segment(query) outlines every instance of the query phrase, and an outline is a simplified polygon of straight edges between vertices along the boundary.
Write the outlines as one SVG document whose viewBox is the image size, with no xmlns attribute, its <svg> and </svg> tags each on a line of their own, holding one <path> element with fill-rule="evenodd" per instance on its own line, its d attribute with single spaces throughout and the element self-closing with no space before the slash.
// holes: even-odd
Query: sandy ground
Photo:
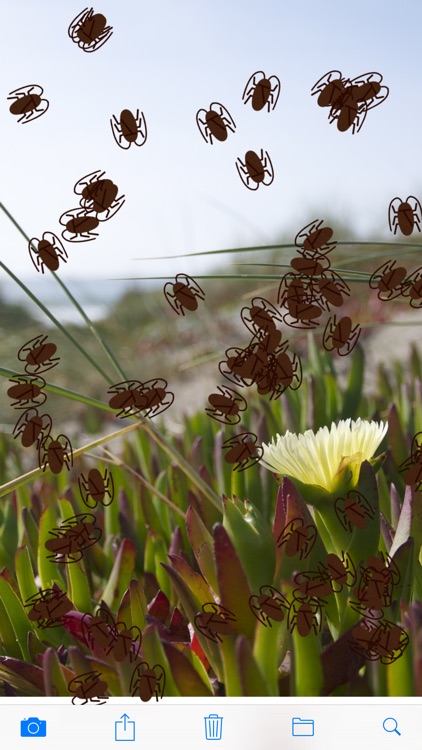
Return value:
<svg viewBox="0 0 422 750">
<path fill-rule="evenodd" d="M 412 344 L 416 344 L 419 350 L 422 351 L 421 337 L 422 315 L 422 310 L 410 309 L 395 316 L 393 321 L 400 326 L 383 323 L 381 327 L 372 330 L 363 342 L 366 360 L 364 390 L 369 392 L 375 389 L 377 380 L 377 367 L 383 362 L 388 369 L 393 361 L 408 362 Z M 218 371 L 218 361 L 197 373 L 190 371 L 188 376 L 174 384 L 175 401 L 171 408 L 166 413 L 166 426 L 176 433 L 183 429 L 183 414 L 192 414 L 208 406 L 207 397 L 223 380 Z M 336 363 L 339 373 L 347 373 L 349 366 L 347 357 L 336 357 Z"/>
</svg>

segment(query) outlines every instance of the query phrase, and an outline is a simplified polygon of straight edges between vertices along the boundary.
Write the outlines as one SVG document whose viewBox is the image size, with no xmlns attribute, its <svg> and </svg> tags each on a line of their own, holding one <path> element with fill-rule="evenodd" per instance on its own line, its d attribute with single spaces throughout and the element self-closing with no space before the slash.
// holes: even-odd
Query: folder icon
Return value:
<svg viewBox="0 0 422 750">
<path fill-rule="evenodd" d="M 314 736 L 314 720 L 310 719 L 302 719 L 298 717 L 294 717 L 292 720 L 292 736 Z"/>
</svg>

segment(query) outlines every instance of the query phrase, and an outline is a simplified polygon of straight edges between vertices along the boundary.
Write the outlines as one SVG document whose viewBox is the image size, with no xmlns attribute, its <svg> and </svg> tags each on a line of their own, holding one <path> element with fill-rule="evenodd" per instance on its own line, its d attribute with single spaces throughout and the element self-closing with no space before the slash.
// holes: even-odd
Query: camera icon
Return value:
<svg viewBox="0 0 422 750">
<path fill-rule="evenodd" d="M 46 721 L 35 717 L 31 717 L 21 721 L 21 728 L 20 735 L 23 737 L 46 737 Z"/>
</svg>

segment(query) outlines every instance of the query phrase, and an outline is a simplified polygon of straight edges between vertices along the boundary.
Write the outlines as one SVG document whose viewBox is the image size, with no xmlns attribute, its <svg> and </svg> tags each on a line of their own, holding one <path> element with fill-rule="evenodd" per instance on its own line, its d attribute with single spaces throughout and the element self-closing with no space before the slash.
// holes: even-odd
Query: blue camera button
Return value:
<svg viewBox="0 0 422 750">
<path fill-rule="evenodd" d="M 46 737 L 46 721 L 35 717 L 30 717 L 21 721 L 21 729 L 20 733 L 21 737 Z"/>
</svg>

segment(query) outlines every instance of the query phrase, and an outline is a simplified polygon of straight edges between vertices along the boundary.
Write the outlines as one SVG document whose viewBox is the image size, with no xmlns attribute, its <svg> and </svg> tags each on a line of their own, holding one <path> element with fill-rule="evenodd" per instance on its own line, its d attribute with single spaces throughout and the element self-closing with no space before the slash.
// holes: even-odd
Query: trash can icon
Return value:
<svg viewBox="0 0 422 750">
<path fill-rule="evenodd" d="M 222 736 L 222 725 L 223 717 L 221 717 L 216 714 L 211 714 L 204 718 L 205 724 L 205 734 L 206 740 L 221 740 Z"/>
</svg>

